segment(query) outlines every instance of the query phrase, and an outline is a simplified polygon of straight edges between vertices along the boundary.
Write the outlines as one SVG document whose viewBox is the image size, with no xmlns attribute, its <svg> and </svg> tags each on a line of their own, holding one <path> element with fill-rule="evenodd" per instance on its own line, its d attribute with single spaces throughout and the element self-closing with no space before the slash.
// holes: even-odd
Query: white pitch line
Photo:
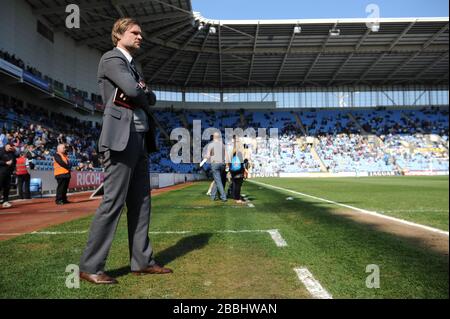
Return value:
<svg viewBox="0 0 450 319">
<path fill-rule="evenodd" d="M 157 231 L 153 232 L 149 232 L 149 234 L 185 234 L 192 233 L 192 231 L 174 231 L 160 232 Z"/>
<path fill-rule="evenodd" d="M 279 231 L 280 230 L 274 229 L 276 230 L 269 230 L 267 231 L 270 235 L 278 247 L 284 247 L 288 246 L 286 242 L 281 235 Z"/>
<path fill-rule="evenodd" d="M 327 292 L 317 280 L 316 280 L 312 274 L 307 268 L 302 267 L 300 268 L 295 268 L 294 270 L 297 274 L 298 277 L 312 296 L 317 299 L 333 299 L 332 295 Z"/>
<path fill-rule="evenodd" d="M 364 214 L 369 215 L 388 220 L 403 224 L 414 227 L 419 228 L 442 235 L 449 236 L 449 232 L 445 231 L 435 228 L 416 223 L 401 219 L 385 215 L 372 211 L 370 211 L 333 201 L 318 197 L 299 192 L 267 184 L 259 182 L 253 181 L 249 181 L 255 184 L 283 191 L 310 198 L 320 201 L 347 208 L 357 211 Z"/>
<path fill-rule="evenodd" d="M 215 234 L 226 233 L 230 233 L 234 234 L 243 233 L 268 233 L 274 241 L 278 247 L 286 247 L 287 245 L 286 241 L 282 237 L 278 229 L 274 229 L 272 230 L 233 230 L 211 231 L 200 231 L 202 232 L 217 233 Z M 85 234 L 89 231 L 86 230 L 84 231 L 62 232 L 39 232 L 37 231 L 29 233 L 0 233 L 0 236 L 10 236 L 33 235 L 54 235 Z M 148 234 L 175 234 L 179 235 L 195 233 L 192 231 L 153 231 Z M 198 231 L 194 232 L 197 233 L 201 233 Z"/>
<path fill-rule="evenodd" d="M 58 235 L 75 234 L 85 234 L 89 231 L 82 231 L 64 232 L 36 232 L 38 231 L 30 233 L 30 234 L 35 235 Z"/>
</svg>

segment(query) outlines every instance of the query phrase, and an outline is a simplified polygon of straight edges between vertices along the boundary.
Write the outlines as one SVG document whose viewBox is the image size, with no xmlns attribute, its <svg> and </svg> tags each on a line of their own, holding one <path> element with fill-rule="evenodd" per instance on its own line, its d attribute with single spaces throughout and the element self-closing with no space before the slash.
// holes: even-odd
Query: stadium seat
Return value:
<svg viewBox="0 0 450 319">
<path fill-rule="evenodd" d="M 42 198 L 43 194 L 42 189 L 42 179 L 38 178 L 32 178 L 30 181 L 30 191 L 32 194 L 35 193 L 39 193 L 41 198 Z"/>
</svg>

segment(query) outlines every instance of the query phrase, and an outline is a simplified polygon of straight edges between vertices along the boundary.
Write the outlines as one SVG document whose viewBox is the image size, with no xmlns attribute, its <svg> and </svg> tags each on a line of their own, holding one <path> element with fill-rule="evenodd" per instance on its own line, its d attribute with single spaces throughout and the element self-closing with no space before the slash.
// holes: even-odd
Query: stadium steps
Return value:
<svg viewBox="0 0 450 319">
<path fill-rule="evenodd" d="M 448 153 L 449 149 L 448 148 L 447 142 L 440 136 L 436 134 L 429 134 L 425 135 L 425 140 L 429 146 L 429 147 L 433 147 L 433 144 L 436 142 L 442 144 L 444 151 Z"/>
<path fill-rule="evenodd" d="M 162 134 L 164 135 L 166 141 L 170 141 L 170 137 L 167 132 L 162 126 L 156 117 L 152 114 L 150 114 L 154 121 L 157 126 Z"/>
<path fill-rule="evenodd" d="M 353 114 L 349 112 L 347 115 L 349 117 L 350 121 L 352 121 L 360 131 L 362 135 L 370 135 L 368 134 L 370 133 L 365 130 L 354 116 Z"/>
<path fill-rule="evenodd" d="M 184 127 L 185 128 L 189 130 L 189 123 L 185 113 L 184 114 L 184 110 L 183 112 L 179 114 L 179 117 Z"/>
<path fill-rule="evenodd" d="M 245 117 L 244 110 L 241 110 L 240 113 L 240 127 L 243 128 L 247 127 L 247 122 Z"/>
<path fill-rule="evenodd" d="M 422 129 L 423 128 L 421 128 L 417 126 L 415 121 L 408 116 L 407 114 L 402 112 L 401 116 L 405 119 L 408 124 L 412 126 L 415 130 L 420 133 L 424 133 Z"/>
<path fill-rule="evenodd" d="M 325 172 L 328 173 L 329 171 L 328 167 L 327 166 L 318 153 L 316 149 L 316 146 L 319 142 L 317 138 L 316 139 L 315 137 L 313 146 L 311 148 L 311 153 L 314 159 L 318 162 L 320 166 L 321 172 Z"/>
<path fill-rule="evenodd" d="M 298 113 L 293 112 L 293 114 L 295 118 L 296 122 L 300 128 L 302 132 L 306 137 L 308 134 L 307 130 L 303 124 L 302 120 L 301 119 L 301 118 Z"/>
<path fill-rule="evenodd" d="M 378 148 L 384 148 L 384 143 L 379 136 L 370 133 L 366 131 L 354 116 L 351 112 L 347 113 L 347 114 L 349 118 L 356 126 L 360 131 L 361 135 L 366 136 L 368 141 L 368 142 L 373 144 Z"/>
</svg>

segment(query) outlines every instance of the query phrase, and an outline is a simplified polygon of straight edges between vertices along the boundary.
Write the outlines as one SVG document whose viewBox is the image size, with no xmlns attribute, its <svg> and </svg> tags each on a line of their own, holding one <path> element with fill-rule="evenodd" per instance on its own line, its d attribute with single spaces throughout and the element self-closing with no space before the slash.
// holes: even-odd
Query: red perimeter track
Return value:
<svg viewBox="0 0 450 319">
<path fill-rule="evenodd" d="M 60 224 L 88 216 L 93 215 L 100 203 L 101 198 L 95 199 L 90 199 L 92 192 L 69 195 L 69 200 L 74 203 L 59 206 L 55 204 L 53 197 L 12 202 L 13 207 L 6 209 L 0 207 L 0 240 L 5 240 L 13 238 L 23 234 L 40 230 L 51 226 Z M 151 194 L 154 196 L 171 191 L 186 188 L 194 183 L 184 183 L 186 184 L 177 185 L 161 189 L 152 190 Z"/>
</svg>

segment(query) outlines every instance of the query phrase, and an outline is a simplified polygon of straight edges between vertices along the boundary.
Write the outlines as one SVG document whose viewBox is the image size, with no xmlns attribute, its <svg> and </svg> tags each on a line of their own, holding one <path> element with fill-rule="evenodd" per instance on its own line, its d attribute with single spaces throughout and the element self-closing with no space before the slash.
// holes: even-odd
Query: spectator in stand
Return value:
<svg viewBox="0 0 450 319">
<path fill-rule="evenodd" d="M 2 128 L 2 133 L 0 135 L 0 148 L 4 147 L 7 143 L 8 142 L 7 135 L 6 131 L 3 129 Z"/>
<path fill-rule="evenodd" d="M 95 170 L 94 169 L 93 163 L 88 161 L 87 163 L 87 167 L 86 170 L 91 172 Z"/>
<path fill-rule="evenodd" d="M 75 170 L 80 172 L 85 171 L 86 171 L 86 168 L 84 163 L 82 162 L 80 162 L 76 168 L 75 169 Z"/>
</svg>

